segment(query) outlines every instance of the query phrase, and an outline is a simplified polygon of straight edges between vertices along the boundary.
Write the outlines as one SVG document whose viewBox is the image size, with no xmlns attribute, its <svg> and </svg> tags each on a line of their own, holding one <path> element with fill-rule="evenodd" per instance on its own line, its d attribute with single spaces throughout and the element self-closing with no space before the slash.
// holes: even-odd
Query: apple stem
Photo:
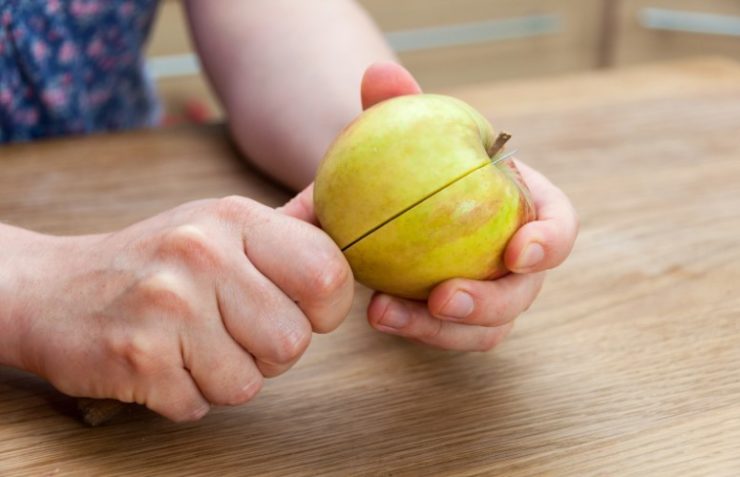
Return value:
<svg viewBox="0 0 740 477">
<path fill-rule="evenodd" d="M 488 150 L 487 152 L 490 158 L 493 158 L 504 146 L 511 137 L 510 133 L 502 132 L 497 136 L 494 142 Z"/>
</svg>

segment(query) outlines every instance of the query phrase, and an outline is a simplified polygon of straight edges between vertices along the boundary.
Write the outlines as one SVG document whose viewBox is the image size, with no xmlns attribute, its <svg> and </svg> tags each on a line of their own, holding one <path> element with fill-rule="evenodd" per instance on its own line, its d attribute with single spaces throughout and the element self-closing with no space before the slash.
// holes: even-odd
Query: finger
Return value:
<svg viewBox="0 0 740 477">
<path fill-rule="evenodd" d="M 245 251 L 250 261 L 256 268 L 295 302 L 310 321 L 314 332 L 328 332 L 337 327 L 346 316 L 350 309 L 354 290 L 352 272 L 345 258 L 334 242 L 320 229 L 282 214 L 265 213 L 245 229 Z"/>
<path fill-rule="evenodd" d="M 201 393 L 210 403 L 220 405 L 237 405 L 245 403 L 253 398 L 260 391 L 262 384 L 262 375 L 250 355 L 229 336 L 220 321 L 206 329 L 191 330 L 194 331 L 183 339 L 183 361 L 197 385 Z"/>
<path fill-rule="evenodd" d="M 537 219 L 522 226 L 512 238 L 504 254 L 504 261 L 509 270 L 519 273 L 526 273 L 545 270 L 555 267 L 565 260 L 573 248 L 579 227 L 577 215 L 571 203 L 565 194 L 540 173 L 518 161 L 517 166 L 532 194 L 537 214 Z"/>
<path fill-rule="evenodd" d="M 490 281 L 478 281 L 462 279 L 452 279 L 442 283 L 433 289 L 427 302 L 427 306 L 430 314 L 438 319 L 475 325 L 494 327 L 506 324 L 528 309 L 540 291 L 544 280 L 545 272 L 528 274 L 510 274 L 498 279 Z"/>
<path fill-rule="evenodd" d="M 318 221 L 314 212 L 313 199 L 313 183 L 312 183 L 304 189 L 285 204 L 277 209 L 279 212 L 309 223 L 313 225 L 318 225 Z"/>
<path fill-rule="evenodd" d="M 413 77 L 405 68 L 398 64 L 393 62 L 379 62 L 370 66 L 366 71 L 362 79 L 361 86 L 361 97 L 363 110 L 368 108 L 377 103 L 393 97 L 404 95 L 421 93 L 421 88 Z"/>
<path fill-rule="evenodd" d="M 509 323 L 499 327 L 485 327 L 452 322 L 438 319 L 431 316 L 424 303 L 400 299 L 382 294 L 376 294 L 371 301 L 368 310 L 368 320 L 375 329 L 387 333 L 406 337 L 433 346 L 449 350 L 468 351 L 488 351 L 498 344 L 506 335 L 514 324 Z"/>
<path fill-rule="evenodd" d="M 145 404 L 149 409 L 177 422 L 191 421 L 201 419 L 210 409 L 209 404 L 200 392 L 189 373 L 183 368 L 170 368 L 164 373 L 157 375 L 150 383 Z"/>
<path fill-rule="evenodd" d="M 480 347 L 475 346 L 465 347 L 454 347 L 445 342 L 427 342 L 411 337 L 404 337 L 407 339 L 418 343 L 437 348 L 452 351 L 465 351 L 469 352 L 476 351 L 485 352 L 491 350 L 500 344 L 510 333 L 515 323 L 511 322 L 498 327 L 485 328 L 478 333 L 484 333 L 484 336 L 479 336 Z M 466 325 L 458 325 L 462 327 Z"/>
<path fill-rule="evenodd" d="M 311 325 L 298 306 L 245 259 L 231 280 L 220 285 L 217 291 L 218 306 L 226 329 L 233 339 L 253 356 L 260 373 L 267 377 L 277 376 L 287 370 L 301 357 L 311 340 Z"/>
</svg>

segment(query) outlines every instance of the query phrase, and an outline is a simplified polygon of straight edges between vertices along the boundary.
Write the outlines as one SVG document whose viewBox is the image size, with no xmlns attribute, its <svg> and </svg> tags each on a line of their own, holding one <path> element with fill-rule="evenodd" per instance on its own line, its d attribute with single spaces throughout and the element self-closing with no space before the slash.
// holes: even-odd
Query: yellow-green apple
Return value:
<svg viewBox="0 0 740 477">
<path fill-rule="evenodd" d="M 506 244 L 519 227 L 534 218 L 534 210 L 528 190 L 511 160 L 498 160 L 503 152 L 502 144 L 509 136 L 496 135 L 488 121 L 468 104 L 452 97 L 428 94 L 398 96 L 379 103 L 366 110 L 339 134 L 322 160 L 315 180 L 314 201 L 316 214 L 320 224 L 344 252 L 358 281 L 373 289 L 406 298 L 425 299 L 436 284 L 451 278 L 492 279 L 507 273 L 502 258 Z"/>
</svg>

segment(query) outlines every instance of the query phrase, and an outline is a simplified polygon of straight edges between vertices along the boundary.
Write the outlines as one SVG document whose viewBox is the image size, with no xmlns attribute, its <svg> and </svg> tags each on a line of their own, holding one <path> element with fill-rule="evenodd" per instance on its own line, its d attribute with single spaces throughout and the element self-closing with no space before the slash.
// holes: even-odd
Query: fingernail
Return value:
<svg viewBox="0 0 740 477">
<path fill-rule="evenodd" d="M 406 326 L 410 320 L 410 314 L 404 305 L 391 298 L 389 303 L 386 308 L 385 312 L 378 323 L 383 326 L 396 329 L 400 329 Z"/>
<path fill-rule="evenodd" d="M 538 242 L 533 242 L 528 245 L 520 255 L 515 268 L 517 270 L 526 270 L 535 266 L 542 261 L 545 255 L 543 247 Z"/>
<path fill-rule="evenodd" d="M 192 416 L 193 420 L 198 420 L 204 417 L 210 410 L 210 406 L 211 405 L 207 404 L 195 411 Z"/>
<path fill-rule="evenodd" d="M 457 290 L 443 307 L 440 313 L 445 317 L 455 319 L 462 319 L 468 316 L 473 312 L 475 305 L 472 296 L 466 292 Z"/>
</svg>

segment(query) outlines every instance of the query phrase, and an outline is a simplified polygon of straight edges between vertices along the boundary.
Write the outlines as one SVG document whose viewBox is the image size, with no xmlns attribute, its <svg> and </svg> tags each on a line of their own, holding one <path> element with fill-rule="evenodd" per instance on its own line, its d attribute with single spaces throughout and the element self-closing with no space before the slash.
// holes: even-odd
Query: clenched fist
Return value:
<svg viewBox="0 0 740 477">
<path fill-rule="evenodd" d="M 198 419 L 207 413 L 210 405 L 236 405 L 250 400 L 260 389 L 264 378 L 278 375 L 294 364 L 308 346 L 312 332 L 327 332 L 337 327 L 351 307 L 353 288 L 352 272 L 339 249 L 321 230 L 295 218 L 240 196 L 189 203 L 115 233 L 80 237 L 53 237 L 28 233 L 21 252 L 14 254 L 11 288 L 18 290 L 11 307 L 18 338 L 7 354 L 12 364 L 36 373 L 66 394 L 141 403 L 171 419 L 178 421 Z"/>
</svg>

